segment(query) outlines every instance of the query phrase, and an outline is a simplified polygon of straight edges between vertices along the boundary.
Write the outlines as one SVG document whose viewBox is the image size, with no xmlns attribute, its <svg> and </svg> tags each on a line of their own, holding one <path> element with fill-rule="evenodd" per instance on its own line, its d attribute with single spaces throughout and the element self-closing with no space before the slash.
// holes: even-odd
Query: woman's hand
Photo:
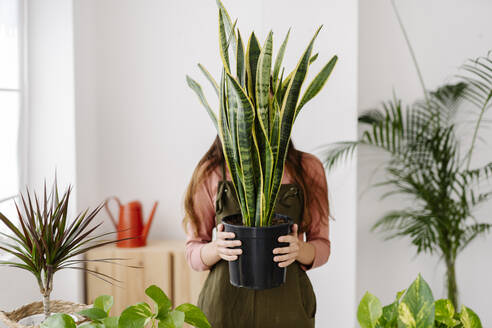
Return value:
<svg viewBox="0 0 492 328">
<path fill-rule="evenodd" d="M 224 232 L 224 226 L 221 222 L 217 227 L 216 239 L 214 242 L 216 254 L 221 258 L 227 261 L 233 261 L 237 259 L 238 255 L 242 254 L 242 249 L 233 249 L 229 247 L 241 246 L 241 240 L 227 240 L 230 239 L 235 238 L 235 234 L 232 232 Z"/>
<path fill-rule="evenodd" d="M 274 256 L 274 261 L 277 262 L 279 267 L 286 267 L 294 262 L 297 258 L 299 254 L 300 248 L 300 242 L 298 238 L 298 226 L 299 225 L 295 224 L 292 226 L 292 230 L 291 234 L 279 237 L 278 240 L 280 242 L 285 242 L 289 243 L 289 246 L 285 247 L 276 248 L 273 250 L 273 254 L 282 254 L 284 255 Z"/>
</svg>

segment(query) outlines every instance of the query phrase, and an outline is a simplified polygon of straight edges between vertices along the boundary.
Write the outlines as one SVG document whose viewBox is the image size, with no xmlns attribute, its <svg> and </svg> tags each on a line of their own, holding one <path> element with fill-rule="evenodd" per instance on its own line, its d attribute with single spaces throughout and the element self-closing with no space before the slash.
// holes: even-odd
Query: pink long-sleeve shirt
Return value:
<svg viewBox="0 0 492 328">
<path fill-rule="evenodd" d="M 222 169 L 220 165 L 207 176 L 203 179 L 201 184 L 197 188 L 194 198 L 195 213 L 202 222 L 202 223 L 195 235 L 190 222 L 188 222 L 187 231 L 187 239 L 185 245 L 185 253 L 187 261 L 191 268 L 197 271 L 209 270 L 211 267 L 205 264 L 201 257 L 201 248 L 212 240 L 212 236 L 215 225 L 215 205 L 218 183 L 222 178 Z M 324 168 L 320 160 L 315 156 L 309 153 L 303 152 L 302 164 L 312 181 L 319 184 L 320 207 L 310 205 L 309 209 L 311 217 L 311 222 L 306 232 L 298 234 L 298 238 L 303 242 L 305 234 L 305 240 L 314 246 L 315 252 L 313 263 L 310 265 L 299 264 L 301 268 L 306 271 L 320 266 L 327 262 L 330 254 L 329 226 L 328 222 L 329 210 L 327 191 L 327 183 Z M 282 184 L 292 183 L 293 179 L 289 171 L 285 168 L 282 180 Z M 226 179 L 231 180 L 229 172 L 226 168 Z"/>
</svg>

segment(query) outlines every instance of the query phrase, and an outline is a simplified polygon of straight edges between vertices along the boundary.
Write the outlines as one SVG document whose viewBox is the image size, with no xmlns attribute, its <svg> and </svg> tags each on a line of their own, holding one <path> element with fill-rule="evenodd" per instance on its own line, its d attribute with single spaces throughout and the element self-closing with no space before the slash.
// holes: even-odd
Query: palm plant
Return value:
<svg viewBox="0 0 492 328">
<path fill-rule="evenodd" d="M 491 223 L 478 221 L 474 209 L 492 196 L 492 190 L 485 190 L 483 182 L 492 176 L 492 162 L 480 167 L 470 168 L 471 162 L 486 111 L 491 108 L 492 88 L 492 59 L 488 56 L 468 61 L 464 64 L 455 84 L 444 85 L 433 92 L 426 93 L 426 99 L 415 103 L 403 110 L 401 101 L 395 99 L 384 104 L 382 109 L 368 111 L 359 116 L 359 123 L 367 127 L 358 140 L 335 143 L 327 146 L 322 150 L 324 163 L 328 170 L 334 169 L 337 164 L 350 157 L 358 146 L 367 146 L 381 150 L 389 154 L 389 159 L 385 164 L 386 179 L 375 186 L 389 186 L 391 190 L 382 197 L 403 193 L 413 201 L 411 207 L 391 211 L 378 220 L 373 228 L 388 232 L 388 238 L 409 236 L 412 244 L 417 248 L 417 254 L 424 252 L 438 255 L 445 261 L 447 272 L 447 293 L 454 306 L 458 307 L 458 298 L 455 266 L 457 257 L 477 236 L 486 234 L 492 227 Z M 478 115 L 473 115 L 473 135 L 470 142 L 458 133 L 458 129 L 462 122 L 457 114 L 470 109 Z"/>
<path fill-rule="evenodd" d="M 0 219 L 12 233 L 0 233 L 7 240 L 0 243 L 0 249 L 14 256 L 18 261 L 0 261 L 1 264 L 21 269 L 28 271 L 34 275 L 39 286 L 43 299 L 44 314 L 47 318 L 50 313 L 50 297 L 53 287 L 53 278 L 55 273 L 63 269 L 71 269 L 82 270 L 101 279 L 110 283 L 117 280 L 108 275 L 88 269 L 83 266 L 85 260 L 77 258 L 89 250 L 119 241 L 117 240 L 102 240 L 101 238 L 114 232 L 90 236 L 103 222 L 91 226 L 96 216 L 101 209 L 103 203 L 91 211 L 87 209 L 73 218 L 69 217 L 69 203 L 72 187 L 68 187 L 63 196 L 59 197 L 56 178 L 52 190 L 48 196 L 45 186 L 41 205 L 36 193 L 33 197 L 26 187 L 26 194 L 20 196 L 21 206 L 16 205 L 20 228 L 0 212 Z M 112 262 L 119 259 L 107 258 L 94 261 Z"/>
<path fill-rule="evenodd" d="M 318 55 L 312 56 L 314 41 L 321 28 L 317 30 L 294 70 L 284 77 L 285 68 L 281 66 L 290 32 L 288 32 L 279 50 L 272 69 L 273 32 L 270 31 L 262 47 L 253 31 L 245 48 L 240 32 L 236 29 L 222 3 L 218 0 L 219 14 L 219 48 L 223 66 L 220 82 L 216 82 L 209 72 L 200 63 L 198 66 L 213 87 L 219 99 L 218 117 L 207 101 L 200 85 L 187 75 L 188 85 L 193 89 L 214 123 L 221 141 L 225 158 L 240 205 L 244 226 L 268 226 L 272 224 L 273 211 L 281 183 L 287 151 L 293 125 L 297 116 L 306 103 L 319 93 L 326 82 L 336 63 L 337 55 L 333 57 L 314 78 L 300 98 L 301 87 L 306 79 L 309 66 Z M 230 56 L 229 48 L 233 48 L 234 55 Z"/>
</svg>

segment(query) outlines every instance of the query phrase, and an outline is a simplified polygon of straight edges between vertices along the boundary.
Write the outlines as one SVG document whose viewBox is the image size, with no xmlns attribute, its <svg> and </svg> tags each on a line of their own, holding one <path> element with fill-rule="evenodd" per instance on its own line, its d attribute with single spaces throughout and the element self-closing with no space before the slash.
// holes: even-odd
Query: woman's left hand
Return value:
<svg viewBox="0 0 492 328">
<path fill-rule="evenodd" d="M 278 238 L 278 242 L 285 242 L 289 243 L 289 246 L 285 247 L 276 248 L 273 250 L 273 254 L 281 254 L 283 255 L 274 256 L 274 261 L 277 262 L 279 267 L 286 267 L 293 263 L 297 258 L 299 253 L 300 247 L 300 242 L 298 238 L 298 226 L 299 225 L 295 224 L 292 226 L 292 230 L 291 234 L 282 236 Z"/>
</svg>

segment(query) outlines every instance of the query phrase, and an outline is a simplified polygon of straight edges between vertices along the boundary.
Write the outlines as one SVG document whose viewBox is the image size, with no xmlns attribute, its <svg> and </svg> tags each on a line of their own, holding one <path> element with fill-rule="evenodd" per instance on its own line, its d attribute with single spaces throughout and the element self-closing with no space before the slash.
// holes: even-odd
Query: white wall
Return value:
<svg viewBox="0 0 492 328">
<path fill-rule="evenodd" d="M 49 187 L 52 183 L 56 169 L 60 188 L 64 188 L 70 183 L 75 185 L 75 164 L 74 101 L 72 1 L 60 0 L 44 0 L 42 1 L 29 1 L 27 9 L 28 24 L 27 35 L 28 61 L 28 124 L 28 150 L 27 185 L 32 189 L 40 191 L 45 178 Z M 30 274 L 14 269 L 2 267 L 0 271 L 1 276 L 0 283 L 0 309 L 11 309 L 41 299 L 35 279 Z M 76 301 L 82 301 L 81 275 L 77 271 L 59 272 L 55 276 L 52 298 Z M 73 211 L 76 206 L 76 194 L 74 192 L 72 201 Z"/>
<path fill-rule="evenodd" d="M 183 216 L 182 203 L 184 192 L 195 165 L 214 139 L 215 131 L 205 111 L 185 82 L 185 74 L 190 74 L 204 83 L 212 104 L 215 96 L 201 77 L 196 65 L 200 61 L 217 77 L 219 70 L 217 31 L 217 10 L 214 1 L 104 0 L 76 1 L 75 22 L 77 129 L 77 156 L 80 206 L 84 207 L 111 195 L 118 195 L 124 201 L 140 198 L 148 211 L 153 200 L 160 201 L 150 238 L 185 238 L 180 223 Z M 340 62 L 322 94 L 307 107 L 295 127 L 293 139 L 302 150 L 311 151 L 317 146 L 328 142 L 356 137 L 356 99 L 357 1 L 274 1 L 264 2 L 257 0 L 248 2 L 228 1 L 224 2 L 233 17 L 239 16 L 238 25 L 245 36 L 254 27 L 262 43 L 270 27 L 274 28 L 277 50 L 289 26 L 293 26 L 286 62 L 291 68 L 304 49 L 318 25 L 325 25 L 316 45 L 321 57 L 314 65 L 313 74 L 336 53 L 340 56 Z M 318 299 L 318 326 L 350 327 L 354 325 L 355 291 L 355 166 L 330 177 L 329 184 L 334 213 L 338 220 L 332 226 L 333 253 L 328 265 L 310 272 Z"/>
<path fill-rule="evenodd" d="M 415 249 L 409 245 L 408 240 L 383 241 L 383 235 L 369 232 L 370 227 L 385 211 L 409 204 L 398 198 L 389 198 L 381 202 L 379 198 L 385 190 L 368 189 L 369 184 L 383 179 L 382 173 L 373 173 L 381 161 L 381 156 L 366 150 L 359 152 L 358 171 L 358 184 L 359 196 L 357 222 L 357 300 L 368 290 L 379 296 L 385 304 L 392 301 L 397 291 L 407 287 L 420 271 L 433 288 L 435 299 L 447 296 L 444 281 L 444 262 L 438 262 L 437 257 L 423 256 L 415 257 Z M 396 1 L 414 48 L 428 89 L 432 89 L 450 80 L 465 59 L 486 55 L 492 43 L 492 22 L 490 18 L 492 2 L 483 0 L 465 1 L 428 1 L 419 0 L 415 1 Z M 411 101 L 423 95 L 412 61 L 388 0 L 360 1 L 359 14 L 359 111 L 379 105 L 381 101 L 391 99 L 393 90 L 406 101 Z M 490 293 L 492 289 L 490 251 L 492 247 L 492 235 L 486 240 L 479 238 L 457 259 L 457 278 L 461 294 L 460 301 L 482 315 L 484 327 L 492 326 Z M 492 159 L 491 147 L 482 144 L 476 154 L 475 165 Z"/>
</svg>

